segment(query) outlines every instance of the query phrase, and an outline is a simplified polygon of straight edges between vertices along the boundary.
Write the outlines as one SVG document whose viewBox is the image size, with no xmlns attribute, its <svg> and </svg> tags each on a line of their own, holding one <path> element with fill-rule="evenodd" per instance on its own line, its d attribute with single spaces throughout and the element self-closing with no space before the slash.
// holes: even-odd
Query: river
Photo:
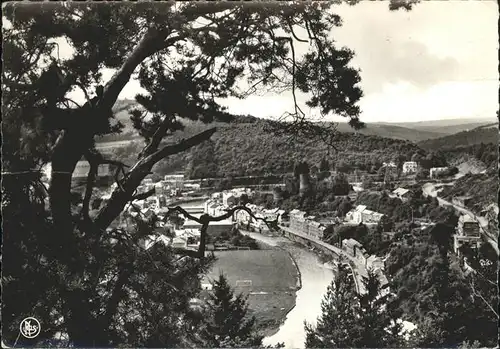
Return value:
<svg viewBox="0 0 500 349">
<path fill-rule="evenodd" d="M 321 302 L 326 292 L 328 286 L 333 279 L 333 273 L 331 269 L 320 262 L 316 254 L 303 247 L 299 247 L 289 240 L 282 237 L 274 237 L 248 232 L 241 232 L 255 239 L 272 246 L 276 246 L 284 248 L 291 253 L 297 264 L 301 275 L 302 287 L 296 294 L 296 305 L 288 314 L 284 322 L 280 327 L 277 333 L 264 339 L 263 345 L 274 345 L 278 343 L 283 342 L 286 348 L 296 348 L 300 349 L 304 348 L 305 340 L 304 320 L 315 325 L 317 317 L 321 314 Z"/>
<path fill-rule="evenodd" d="M 283 342 L 286 348 L 301 349 L 305 347 L 305 336 L 304 321 L 315 325 L 317 317 L 321 314 L 321 302 L 333 277 L 332 269 L 320 262 L 317 255 L 304 247 L 300 247 L 291 241 L 283 237 L 275 236 L 268 236 L 256 233 L 241 231 L 242 233 L 247 235 L 270 246 L 283 248 L 290 252 L 297 264 L 301 277 L 302 288 L 296 292 L 296 306 L 288 313 L 284 322 L 276 333 L 268 337 L 264 338 L 263 345 L 273 345 Z M 179 204 L 182 206 L 202 206 L 204 201 L 191 201 L 193 202 Z"/>
</svg>

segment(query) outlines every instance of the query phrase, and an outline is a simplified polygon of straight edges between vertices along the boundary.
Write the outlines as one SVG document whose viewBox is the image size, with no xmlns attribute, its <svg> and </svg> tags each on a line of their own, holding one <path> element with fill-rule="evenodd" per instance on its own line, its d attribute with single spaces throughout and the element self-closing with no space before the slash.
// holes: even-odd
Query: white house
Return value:
<svg viewBox="0 0 500 349">
<path fill-rule="evenodd" d="M 404 201 L 406 201 L 411 193 L 409 189 L 398 187 L 400 188 L 398 188 L 392 192 L 395 195 L 400 199 Z"/>
<path fill-rule="evenodd" d="M 406 174 L 416 173 L 418 169 L 418 165 L 417 162 L 413 161 L 406 161 L 408 162 L 404 162 L 403 165 L 402 171 L 405 175 Z"/>
<path fill-rule="evenodd" d="M 384 215 L 380 213 L 369 210 L 367 208 L 365 205 L 358 205 L 357 207 L 350 211 L 346 215 L 346 221 L 352 224 L 367 223 L 378 223 Z"/>
<path fill-rule="evenodd" d="M 168 184 L 170 188 L 175 189 L 183 189 L 184 185 L 184 175 L 182 174 L 173 174 L 171 175 L 165 175 L 164 178 L 164 183 Z"/>
</svg>

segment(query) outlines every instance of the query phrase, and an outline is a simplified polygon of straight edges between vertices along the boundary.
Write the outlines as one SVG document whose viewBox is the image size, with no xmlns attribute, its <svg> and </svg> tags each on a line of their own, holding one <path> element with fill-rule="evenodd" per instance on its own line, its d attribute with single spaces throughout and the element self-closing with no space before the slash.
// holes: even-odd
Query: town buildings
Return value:
<svg viewBox="0 0 500 349">
<path fill-rule="evenodd" d="M 238 198 L 231 192 L 223 192 L 222 195 L 222 202 L 224 205 L 229 207 L 232 206 L 236 205 L 238 201 Z"/>
<path fill-rule="evenodd" d="M 171 239 L 164 235 L 160 234 L 154 234 L 149 236 L 148 236 L 139 243 L 139 245 L 143 247 L 146 250 L 150 249 L 153 246 L 158 243 L 161 243 L 167 246 L 171 245 Z"/>
<path fill-rule="evenodd" d="M 384 215 L 380 213 L 374 211 L 368 210 L 365 205 L 358 205 L 357 207 L 347 213 L 345 219 L 347 223 L 354 224 L 366 223 L 369 224 L 377 224 L 381 219 Z"/>
<path fill-rule="evenodd" d="M 417 172 L 418 170 L 418 163 L 414 161 L 406 161 L 408 162 L 404 162 L 403 165 L 402 170 L 403 174 L 412 174 Z"/>
<path fill-rule="evenodd" d="M 218 216 L 222 215 L 228 211 L 224 211 L 228 208 L 227 207 L 219 203 L 215 200 L 207 200 L 204 205 L 204 212 L 212 216 Z"/>
<path fill-rule="evenodd" d="M 361 264 L 366 265 L 367 260 L 369 256 L 362 244 L 356 240 L 352 238 L 348 238 L 350 239 L 346 239 L 342 240 L 342 243 L 341 248 L 347 252 L 347 254 L 357 259 Z"/>
<path fill-rule="evenodd" d="M 290 219 L 289 227 L 293 230 L 310 236 L 316 239 L 321 240 L 323 237 L 324 231 L 326 227 L 322 223 L 315 221 L 315 217 L 311 216 L 306 216 L 306 212 L 302 211 L 296 209 L 291 211 L 289 215 Z"/>
<path fill-rule="evenodd" d="M 479 222 L 472 217 L 468 215 L 463 215 L 459 218 L 457 230 L 460 235 L 475 236 L 479 237 L 480 235 L 480 229 Z"/>
<path fill-rule="evenodd" d="M 217 236 L 224 233 L 229 234 L 233 228 L 234 222 L 230 219 L 223 220 L 210 223 L 207 228 L 207 233 L 213 236 Z M 187 230 L 200 230 L 202 225 L 199 222 L 191 220 L 186 220 L 184 223 L 183 228 Z"/>
<path fill-rule="evenodd" d="M 174 189 L 178 189 L 182 190 L 184 187 L 184 175 L 182 174 L 172 174 L 168 175 L 164 175 L 164 183 L 170 186 L 170 188 Z"/>
</svg>

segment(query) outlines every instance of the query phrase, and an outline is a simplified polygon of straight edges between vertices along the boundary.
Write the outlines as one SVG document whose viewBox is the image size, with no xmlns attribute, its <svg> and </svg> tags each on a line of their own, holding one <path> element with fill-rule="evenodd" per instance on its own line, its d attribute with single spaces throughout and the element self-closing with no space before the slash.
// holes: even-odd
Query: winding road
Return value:
<svg viewBox="0 0 500 349">
<path fill-rule="evenodd" d="M 432 183 L 425 183 L 422 187 L 423 194 L 426 196 L 431 196 L 437 198 L 439 205 L 444 207 L 449 206 L 454 207 L 454 209 L 475 219 L 479 224 L 482 233 L 485 238 L 492 246 L 495 250 L 497 254 L 499 254 L 498 241 L 498 236 L 490 232 L 488 227 L 489 223 L 487 217 L 481 217 L 476 215 L 471 211 L 464 207 L 455 204 L 437 196 L 438 192 L 439 192 L 436 188 L 436 184 Z"/>
</svg>

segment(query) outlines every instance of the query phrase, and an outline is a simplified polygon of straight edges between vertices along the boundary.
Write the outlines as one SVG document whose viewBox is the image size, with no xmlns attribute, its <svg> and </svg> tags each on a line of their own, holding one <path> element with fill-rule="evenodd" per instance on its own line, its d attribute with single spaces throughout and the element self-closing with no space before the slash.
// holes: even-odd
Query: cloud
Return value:
<svg viewBox="0 0 500 349">
<path fill-rule="evenodd" d="M 494 102 L 497 98 L 498 86 L 496 82 L 477 81 L 473 83 L 469 82 L 446 82 L 435 85 L 426 90 L 416 88 L 408 83 L 402 83 L 389 85 L 380 93 L 373 94 L 364 98 L 360 104 L 363 111 L 361 118 L 366 122 L 374 122 L 378 121 L 391 122 L 418 121 L 455 118 L 473 118 L 494 117 L 497 106 Z"/>
<path fill-rule="evenodd" d="M 432 51 L 427 44 L 429 40 L 425 42 L 419 36 L 423 22 L 421 16 L 412 12 L 390 12 L 385 2 L 377 3 L 366 2 L 356 5 L 360 8 L 352 8 L 340 7 L 337 12 L 344 18 L 344 25 L 333 34 L 339 43 L 352 49 L 356 55 L 353 61 L 353 65 L 361 70 L 362 84 L 365 95 L 381 92 L 387 84 L 394 84 L 406 82 L 420 89 L 426 89 L 438 83 L 456 79 L 460 69 L 459 61 L 452 55 L 442 55 Z M 440 40 L 438 34 L 435 40 Z"/>
<path fill-rule="evenodd" d="M 363 88 L 366 94 L 382 91 L 385 85 L 406 82 L 420 89 L 426 89 L 438 83 L 455 79 L 460 66 L 457 60 L 451 57 L 443 58 L 438 57 L 432 54 L 424 44 L 416 41 L 405 41 L 397 42 L 386 40 L 379 40 L 377 48 L 360 60 L 362 68 L 361 72 Z"/>
</svg>

